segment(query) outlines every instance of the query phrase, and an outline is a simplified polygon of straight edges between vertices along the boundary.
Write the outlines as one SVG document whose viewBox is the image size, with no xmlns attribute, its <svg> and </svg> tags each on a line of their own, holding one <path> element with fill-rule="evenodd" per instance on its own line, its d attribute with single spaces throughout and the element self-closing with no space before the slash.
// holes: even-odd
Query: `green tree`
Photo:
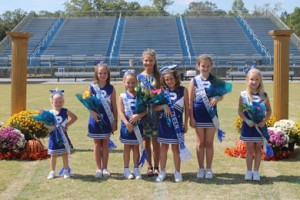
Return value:
<svg viewBox="0 0 300 200">
<path fill-rule="evenodd" d="M 7 11 L 0 16 L 0 41 L 2 41 L 6 36 L 6 32 L 8 31 L 12 31 L 17 24 L 27 15 L 27 12 L 26 12 L 21 9 L 16 9 L 18 10 L 11 11 Z"/>
<path fill-rule="evenodd" d="M 89 15 L 95 11 L 94 7 L 93 6 L 93 1 L 91 0 L 70 0 L 72 1 L 67 1 L 64 3 L 65 9 L 65 14 L 71 16 L 85 16 Z"/>
<path fill-rule="evenodd" d="M 282 20 L 290 29 L 294 30 L 296 35 L 300 36 L 300 7 L 296 7 L 293 12 L 294 13 L 289 14 L 286 12 L 282 13 L 281 18 Z"/>
<path fill-rule="evenodd" d="M 174 3 L 174 1 L 172 0 L 152 0 L 154 9 L 155 9 L 162 15 L 166 15 L 170 14 L 166 11 L 166 8 Z"/>
<path fill-rule="evenodd" d="M 245 15 L 246 15 L 250 12 L 245 8 L 243 0 L 234 0 L 234 2 L 233 2 L 231 10 L 227 13 L 230 15 L 232 15 L 236 16 L 240 14 Z"/>
<path fill-rule="evenodd" d="M 220 16 L 220 15 L 222 16 L 226 15 L 226 12 L 223 10 L 218 9 L 217 5 L 214 3 L 207 1 L 203 2 L 191 2 L 188 7 L 189 8 L 185 10 L 184 15 L 187 16 Z"/>
</svg>

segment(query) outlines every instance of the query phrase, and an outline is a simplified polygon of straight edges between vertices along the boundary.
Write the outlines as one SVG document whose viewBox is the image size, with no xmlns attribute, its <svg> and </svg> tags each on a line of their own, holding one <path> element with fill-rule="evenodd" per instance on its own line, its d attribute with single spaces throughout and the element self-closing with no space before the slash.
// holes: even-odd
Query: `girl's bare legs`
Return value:
<svg viewBox="0 0 300 200">
<path fill-rule="evenodd" d="M 247 171 L 252 171 L 253 160 L 253 156 L 255 153 L 255 144 L 252 142 L 246 142 L 246 159 Z"/>
<path fill-rule="evenodd" d="M 52 172 L 53 171 L 55 171 L 56 165 L 57 155 L 51 155 L 50 164 Z"/>
<path fill-rule="evenodd" d="M 102 167 L 103 169 L 107 169 L 109 156 L 109 138 L 105 139 L 103 139 L 101 140 L 102 146 L 102 162 L 103 166 Z"/>
<path fill-rule="evenodd" d="M 172 144 L 171 147 L 172 147 L 173 157 L 174 161 L 175 171 L 180 172 L 180 163 L 181 165 L 180 156 L 179 145 L 177 144 Z"/>
<path fill-rule="evenodd" d="M 133 159 L 134 167 L 137 168 L 138 168 L 138 164 L 140 156 L 139 149 L 139 145 L 132 145 L 133 155 Z"/>
<path fill-rule="evenodd" d="M 159 171 L 158 169 L 159 165 L 160 157 L 160 143 L 158 143 L 157 138 L 152 138 L 153 155 L 154 163 L 154 174 L 157 175 L 158 175 Z"/>
<path fill-rule="evenodd" d="M 261 154 L 262 142 L 258 142 L 254 143 L 255 152 L 254 161 L 254 171 L 259 171 L 259 169 L 261 161 Z"/>
<path fill-rule="evenodd" d="M 63 165 L 64 169 L 68 169 L 69 166 L 68 161 L 68 153 L 63 153 L 65 154 L 62 154 Z"/>
<path fill-rule="evenodd" d="M 204 145 L 205 139 L 205 129 L 203 128 L 197 128 L 195 129 L 196 135 L 196 154 L 197 156 L 199 169 L 204 169 L 204 153 L 205 143 Z"/>
<path fill-rule="evenodd" d="M 169 148 L 169 144 L 161 144 L 160 155 L 160 165 L 161 171 L 164 171 L 164 173 L 166 169 L 167 157 L 168 150 Z"/>
<path fill-rule="evenodd" d="M 206 167 L 207 169 L 211 169 L 212 168 L 212 164 L 214 153 L 214 137 L 216 129 L 214 128 L 206 128 L 205 130 L 205 134 L 204 138 L 205 142 L 205 146 L 206 162 Z"/>
<path fill-rule="evenodd" d="M 152 176 L 153 174 L 152 156 L 151 143 L 151 141 L 149 137 L 144 137 L 143 140 L 143 142 L 145 149 L 147 157 L 146 160 L 147 160 L 148 168 L 147 174 L 148 176 Z"/>
<path fill-rule="evenodd" d="M 124 168 L 129 168 L 130 157 L 131 145 L 124 144 L 123 158 L 124 162 Z"/>
<path fill-rule="evenodd" d="M 97 170 L 101 170 L 101 162 L 102 158 L 101 145 L 101 140 L 99 139 L 94 139 L 94 157 L 96 164 L 96 166 Z"/>
</svg>

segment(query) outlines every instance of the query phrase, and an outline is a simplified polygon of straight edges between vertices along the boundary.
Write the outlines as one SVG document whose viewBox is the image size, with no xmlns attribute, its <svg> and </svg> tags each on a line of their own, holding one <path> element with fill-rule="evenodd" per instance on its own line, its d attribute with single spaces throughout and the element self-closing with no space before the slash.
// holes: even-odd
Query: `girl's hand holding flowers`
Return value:
<svg viewBox="0 0 300 200">
<path fill-rule="evenodd" d="M 263 128 L 266 124 L 267 119 L 266 121 L 265 117 L 259 124 L 258 122 L 258 127 Z"/>
<path fill-rule="evenodd" d="M 139 114 L 133 114 L 129 120 L 129 123 L 134 124 L 136 124 L 140 119 Z"/>
<path fill-rule="evenodd" d="M 91 110 L 90 109 L 90 113 L 92 117 L 95 121 L 96 121 L 100 120 L 98 119 L 98 115 L 95 111 Z"/>
<path fill-rule="evenodd" d="M 171 110 L 167 104 L 164 104 L 163 106 L 164 112 L 166 117 L 171 117 L 172 113 Z"/>
<path fill-rule="evenodd" d="M 133 132 L 134 130 L 134 125 L 128 122 L 125 124 L 128 130 L 128 132 Z"/>
</svg>

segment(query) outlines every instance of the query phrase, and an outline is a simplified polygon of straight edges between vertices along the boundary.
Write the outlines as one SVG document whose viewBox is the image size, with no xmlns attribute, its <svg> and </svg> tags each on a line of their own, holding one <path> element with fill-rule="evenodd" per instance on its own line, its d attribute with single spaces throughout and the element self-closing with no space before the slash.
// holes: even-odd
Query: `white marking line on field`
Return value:
<svg viewBox="0 0 300 200">
<path fill-rule="evenodd" d="M 156 187 L 154 191 L 154 200 L 168 200 L 168 191 L 166 183 L 162 182 L 160 183 L 156 183 Z"/>
<path fill-rule="evenodd" d="M 0 199 L 4 199 L 7 200 L 12 199 L 16 199 L 16 198 L 27 184 L 31 181 L 34 175 L 35 171 L 35 167 L 36 167 L 38 162 L 37 161 L 34 161 L 30 162 L 25 162 L 23 169 L 22 169 L 14 180 L 12 180 L 12 182 L 8 184 L 8 186 L 0 195 Z"/>
</svg>

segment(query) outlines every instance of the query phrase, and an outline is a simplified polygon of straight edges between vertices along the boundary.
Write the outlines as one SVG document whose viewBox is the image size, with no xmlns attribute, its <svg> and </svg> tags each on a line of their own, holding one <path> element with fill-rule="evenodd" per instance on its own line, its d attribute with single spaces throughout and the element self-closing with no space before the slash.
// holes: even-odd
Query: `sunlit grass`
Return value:
<svg viewBox="0 0 300 200">
<path fill-rule="evenodd" d="M 110 153 L 109 166 L 112 176 L 106 180 L 98 180 L 94 179 L 95 165 L 93 157 L 93 141 L 87 138 L 87 126 L 88 112 L 75 97 L 75 93 L 82 92 L 88 88 L 88 83 L 85 84 L 28 84 L 27 89 L 27 109 L 50 109 L 49 96 L 49 90 L 58 87 L 65 90 L 65 106 L 77 115 L 79 119 L 68 131 L 75 148 L 70 159 L 71 166 L 74 174 L 73 178 L 69 180 L 58 178 L 51 181 L 46 180 L 50 168 L 49 160 L 24 162 L 25 161 L 0 161 L 1 174 L 0 179 L 0 199 L 300 199 L 300 177 L 299 168 L 300 152 L 298 147 L 296 151 L 297 157 L 283 161 L 273 162 L 262 162 L 261 169 L 262 180 L 258 183 L 244 181 L 246 166 L 244 159 L 232 158 L 224 154 L 224 148 L 229 147 L 234 147 L 236 141 L 239 136 L 234 129 L 234 120 L 237 115 L 237 106 L 240 91 L 245 89 L 245 83 L 234 83 L 232 93 L 225 96 L 224 100 L 217 106 L 222 129 L 226 131 L 226 137 L 223 143 L 215 142 L 215 155 L 213 165 L 215 178 L 211 180 L 199 180 L 195 178 L 198 167 L 195 152 L 195 137 L 193 129 L 189 128 L 186 138 L 186 143 L 192 154 L 192 159 L 181 165 L 184 182 L 178 184 L 174 184 L 174 168 L 172 155 L 169 151 L 167 167 L 167 180 L 162 183 L 156 183 L 154 178 L 145 177 L 146 167 L 141 168 L 144 180 L 124 180 L 122 176 L 123 168 L 122 145 L 119 141 L 119 130 L 111 137 L 118 144 L 118 149 Z M 299 83 L 290 83 L 289 113 L 290 119 L 300 120 L 300 108 Z M 10 84 L 0 84 L 0 121 L 6 122 L 10 115 Z M 270 82 L 265 87 L 272 104 L 273 94 L 273 86 Z M 125 89 L 119 83 L 116 87 L 118 94 Z M 62 162 L 59 157 L 57 164 L 57 169 L 61 168 Z M 47 138 L 43 141 L 47 144 Z"/>
</svg>

